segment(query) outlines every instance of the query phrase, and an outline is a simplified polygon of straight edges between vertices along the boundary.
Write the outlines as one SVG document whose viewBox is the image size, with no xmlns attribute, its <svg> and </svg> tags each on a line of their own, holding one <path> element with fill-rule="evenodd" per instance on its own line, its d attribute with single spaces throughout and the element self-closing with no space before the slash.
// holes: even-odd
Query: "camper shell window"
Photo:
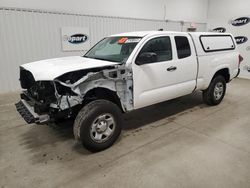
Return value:
<svg viewBox="0 0 250 188">
<path fill-rule="evenodd" d="M 219 51 L 234 50 L 235 48 L 235 44 L 233 39 L 231 35 L 202 35 L 200 36 L 200 40 L 203 50 L 206 52 L 214 52 Z"/>
</svg>

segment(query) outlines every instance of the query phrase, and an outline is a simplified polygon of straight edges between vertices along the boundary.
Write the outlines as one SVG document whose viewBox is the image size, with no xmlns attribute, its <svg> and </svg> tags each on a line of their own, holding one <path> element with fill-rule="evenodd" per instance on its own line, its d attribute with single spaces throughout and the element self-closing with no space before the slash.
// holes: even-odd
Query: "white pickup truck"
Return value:
<svg viewBox="0 0 250 188">
<path fill-rule="evenodd" d="M 161 31 L 146 31 L 125 33 L 110 36 L 103 39 L 88 51 L 84 56 L 70 57 L 51 59 L 29 63 L 20 66 L 20 82 L 23 89 L 20 101 L 15 106 L 27 123 L 43 123 L 51 121 L 57 121 L 70 118 L 74 120 L 74 136 L 88 149 L 92 151 L 99 151 L 110 147 L 116 140 L 120 134 L 122 126 L 122 113 L 127 112 L 192 93 L 196 91 L 202 91 L 204 102 L 209 105 L 218 105 L 222 100 L 226 91 L 226 83 L 238 76 L 240 63 L 242 59 L 238 51 L 232 34 L 171 32 Z"/>
</svg>

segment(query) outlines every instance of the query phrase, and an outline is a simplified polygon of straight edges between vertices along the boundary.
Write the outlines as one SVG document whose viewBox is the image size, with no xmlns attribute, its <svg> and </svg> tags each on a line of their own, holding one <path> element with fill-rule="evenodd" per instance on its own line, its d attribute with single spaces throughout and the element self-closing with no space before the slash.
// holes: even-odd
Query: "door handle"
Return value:
<svg viewBox="0 0 250 188">
<path fill-rule="evenodd" d="M 170 66 L 172 67 L 166 68 L 168 69 L 166 70 L 171 72 L 176 70 L 178 68 L 174 66 Z"/>
</svg>

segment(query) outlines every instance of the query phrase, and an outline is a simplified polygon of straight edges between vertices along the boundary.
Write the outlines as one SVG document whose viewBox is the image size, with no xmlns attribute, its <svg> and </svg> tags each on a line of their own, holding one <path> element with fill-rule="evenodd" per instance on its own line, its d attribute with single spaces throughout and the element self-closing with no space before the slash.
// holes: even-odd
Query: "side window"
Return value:
<svg viewBox="0 0 250 188">
<path fill-rule="evenodd" d="M 175 40 L 177 51 L 178 58 L 181 59 L 188 57 L 191 55 L 191 51 L 189 42 L 187 38 L 188 37 L 182 36 L 175 36 Z"/>
<path fill-rule="evenodd" d="M 156 62 L 158 62 L 167 61 L 172 59 L 172 51 L 170 38 L 166 36 L 167 37 L 159 37 L 149 40 L 143 47 L 139 54 L 139 55 L 143 53 L 155 53 L 156 55 Z"/>
</svg>

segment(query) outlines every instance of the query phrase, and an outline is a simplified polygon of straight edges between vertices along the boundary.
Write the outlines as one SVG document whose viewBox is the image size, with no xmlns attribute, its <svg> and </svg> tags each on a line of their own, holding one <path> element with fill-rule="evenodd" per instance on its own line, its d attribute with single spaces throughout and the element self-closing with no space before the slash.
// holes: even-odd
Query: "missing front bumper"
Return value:
<svg viewBox="0 0 250 188">
<path fill-rule="evenodd" d="M 25 100 L 21 99 L 18 103 L 15 104 L 17 110 L 23 118 L 28 124 L 37 123 L 45 123 L 49 121 L 50 119 L 49 115 L 39 115 L 36 113 L 34 111 L 33 107 L 28 104 Z"/>
</svg>

